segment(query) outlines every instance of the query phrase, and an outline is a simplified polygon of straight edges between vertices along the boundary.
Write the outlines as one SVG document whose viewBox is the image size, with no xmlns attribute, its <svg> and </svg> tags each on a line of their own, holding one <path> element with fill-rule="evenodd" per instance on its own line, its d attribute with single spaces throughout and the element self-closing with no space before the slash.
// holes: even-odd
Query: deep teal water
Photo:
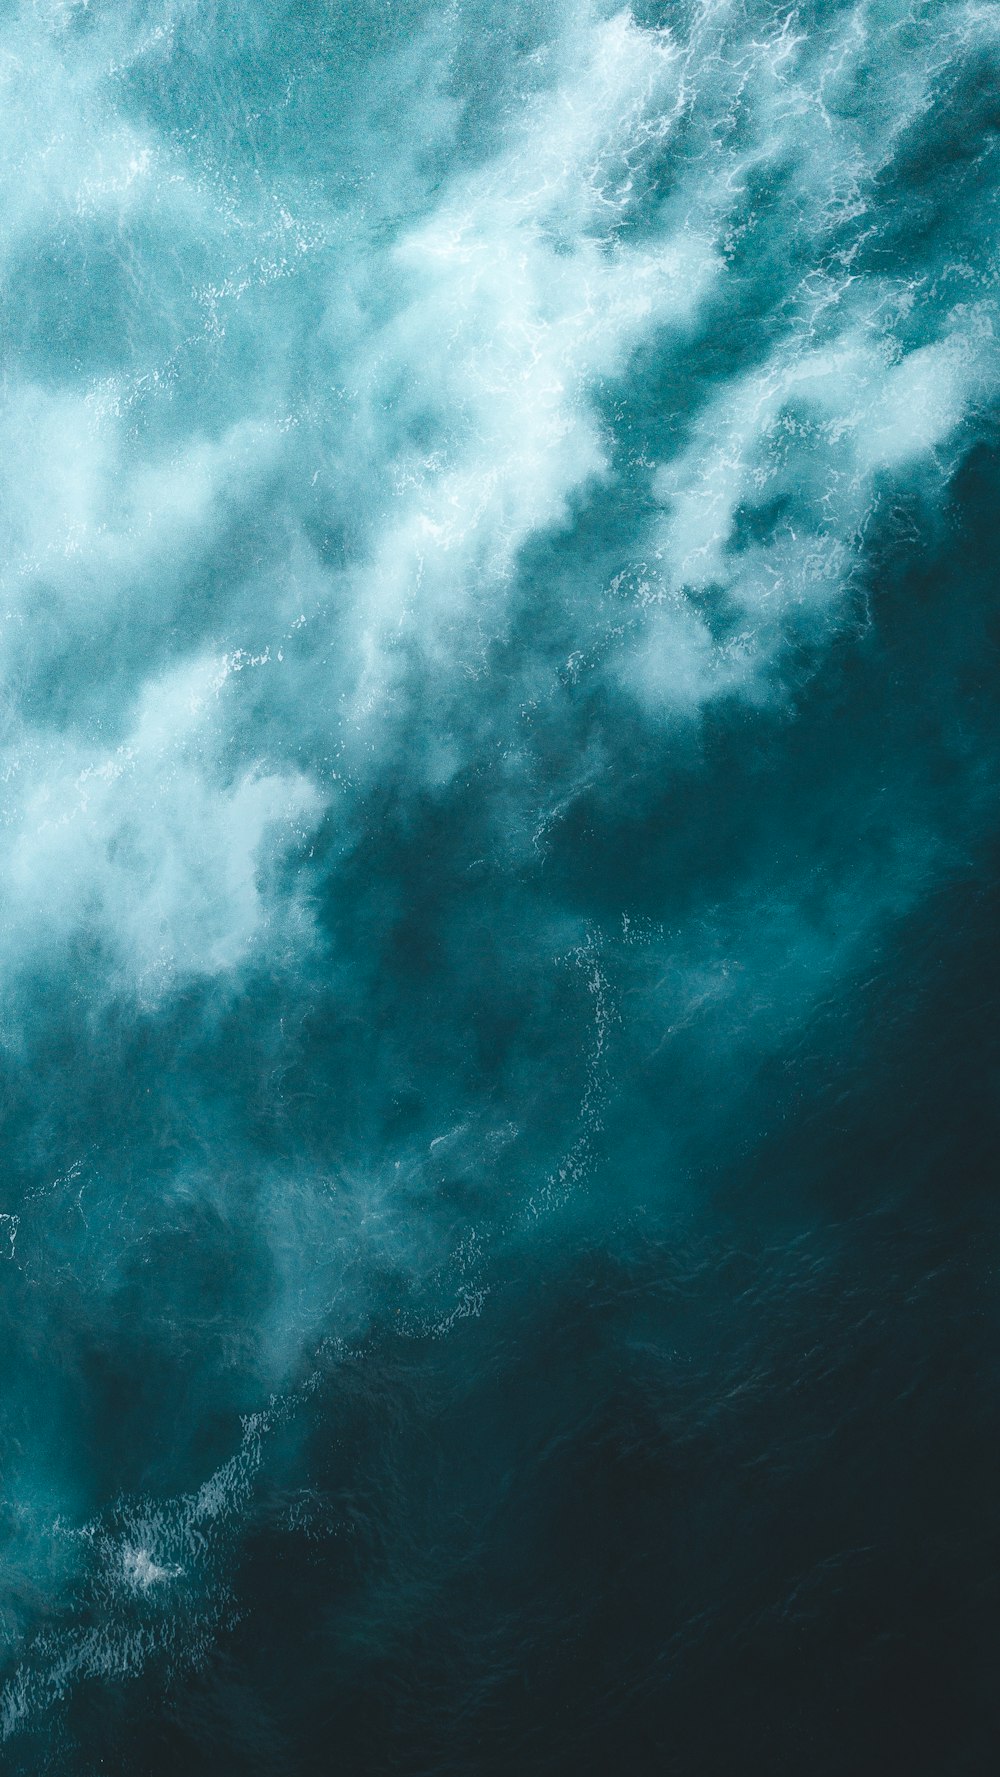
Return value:
<svg viewBox="0 0 1000 1777">
<path fill-rule="evenodd" d="M 14 1777 L 608 1774 L 975 1777 L 996 1770 L 1000 1591 L 997 1085 L 1000 5 L 994 0 L 649 0 L 629 12 L 579 1 L 9 0 L 0 7 L 0 460 L 2 1159 L 0 1178 L 0 1763 Z"/>
</svg>

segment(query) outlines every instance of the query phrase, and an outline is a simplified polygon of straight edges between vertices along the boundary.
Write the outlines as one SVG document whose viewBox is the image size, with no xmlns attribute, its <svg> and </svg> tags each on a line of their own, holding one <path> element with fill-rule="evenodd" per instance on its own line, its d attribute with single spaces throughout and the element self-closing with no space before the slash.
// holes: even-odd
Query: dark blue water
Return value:
<svg viewBox="0 0 1000 1777">
<path fill-rule="evenodd" d="M 646 0 L 627 12 L 580 0 L 5 0 L 0 9 L 0 505 L 2 1148 L 0 1179 L 0 1763 L 14 1777 L 542 1777 L 856 1777 L 986 1777 L 1000 1744 L 1000 1420 L 998 611 L 1000 543 L 1000 5 L 994 0 Z"/>
</svg>

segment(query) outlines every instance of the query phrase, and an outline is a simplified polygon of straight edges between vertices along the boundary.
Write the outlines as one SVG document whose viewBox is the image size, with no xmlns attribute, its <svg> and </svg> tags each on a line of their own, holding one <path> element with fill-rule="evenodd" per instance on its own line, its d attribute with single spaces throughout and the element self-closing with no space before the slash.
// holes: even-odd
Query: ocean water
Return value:
<svg viewBox="0 0 1000 1777">
<path fill-rule="evenodd" d="M 1000 1747 L 1000 1421 L 998 608 L 1000 549 L 1000 3 L 972 0 L 437 0 L 4 0 L 0 7 L 0 1058 L 0 1768 L 11 1777 L 734 1777 L 986 1777 Z"/>
</svg>

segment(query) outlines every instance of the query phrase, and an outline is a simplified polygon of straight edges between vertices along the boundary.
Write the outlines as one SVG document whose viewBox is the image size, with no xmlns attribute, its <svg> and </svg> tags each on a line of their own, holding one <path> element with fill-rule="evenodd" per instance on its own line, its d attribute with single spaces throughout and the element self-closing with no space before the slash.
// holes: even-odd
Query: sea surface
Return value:
<svg viewBox="0 0 1000 1777">
<path fill-rule="evenodd" d="M 1000 1768 L 1000 2 L 987 0 L 405 0 L 0 0 L 0 1771 L 14 1777 L 990 1777 Z"/>
</svg>

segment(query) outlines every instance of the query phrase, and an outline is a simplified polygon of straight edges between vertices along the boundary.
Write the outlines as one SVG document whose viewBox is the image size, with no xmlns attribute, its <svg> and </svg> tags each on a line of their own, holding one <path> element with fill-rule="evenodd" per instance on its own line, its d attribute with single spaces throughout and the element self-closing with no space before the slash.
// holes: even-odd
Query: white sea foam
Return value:
<svg viewBox="0 0 1000 1777">
<path fill-rule="evenodd" d="M 118 240 L 150 214 L 190 252 L 221 254 L 224 266 L 181 322 L 175 367 L 205 350 L 235 353 L 226 425 L 209 428 L 152 365 L 52 383 L 15 375 L 4 408 L 4 659 L 9 682 L 42 688 L 68 657 L 123 653 L 114 745 L 101 745 L 91 716 L 52 740 L 33 714 L 18 720 L 6 746 L 10 964 L 80 927 L 100 932 L 137 988 L 240 966 L 287 915 L 261 886 L 267 831 L 301 840 L 329 801 L 328 786 L 282 760 L 325 739 L 357 781 L 380 769 L 415 698 L 454 696 L 516 622 L 548 624 L 517 572 L 525 545 L 569 523 L 572 509 L 617 474 L 601 404 L 638 346 L 676 334 L 676 357 L 705 302 L 723 291 L 749 180 L 792 175 L 791 255 L 769 307 L 784 318 L 767 350 L 705 391 L 652 483 L 664 514 L 641 540 L 652 596 L 616 639 L 590 600 L 576 612 L 581 661 L 597 650 L 610 685 L 627 688 L 648 715 L 693 717 L 720 695 L 772 696 L 786 647 L 830 631 L 856 576 L 860 541 L 886 476 L 943 481 L 955 432 L 996 386 L 993 297 L 975 293 L 917 324 L 923 287 L 856 270 L 858 253 L 880 220 L 875 187 L 896 142 L 925 111 L 949 58 L 995 30 L 993 10 L 946 5 L 891 84 L 878 79 L 875 13 L 859 4 L 813 35 L 786 18 L 756 29 L 729 5 L 695 7 L 687 31 L 641 27 L 630 13 L 570 8 L 548 47 L 544 78 L 485 162 L 453 170 L 411 226 L 360 243 L 350 285 L 332 289 L 318 339 L 341 342 L 330 419 L 287 388 L 290 366 L 268 362 L 273 310 L 252 304 L 269 277 L 267 253 L 235 269 L 247 242 L 284 215 L 289 319 L 342 221 L 311 197 L 300 221 L 277 196 L 229 195 L 142 124 L 116 111 L 112 55 L 160 53 L 196 15 L 181 7 L 148 43 L 137 14 L 75 40 L 63 9 L 8 28 L 10 79 L 29 50 L 49 71 L 32 102 L 46 121 L 8 116 L 8 176 L 22 257 L 46 231 L 112 224 Z M 340 465 L 372 492 L 368 546 L 345 568 L 324 567 L 304 533 L 303 479 L 336 522 Z M 261 566 L 226 576 L 233 521 L 278 479 L 287 485 L 284 544 Z M 268 691 L 221 701 L 192 731 L 192 701 L 211 666 L 210 634 L 224 656 L 273 662 Z M 205 576 L 199 649 L 179 666 L 163 659 L 175 626 L 190 628 L 191 583 Z M 439 788 L 466 765 L 462 745 L 427 739 L 417 762 Z M 285 648 L 304 583 L 318 629 L 306 654 Z M 908 9 L 887 6 L 878 28 L 903 31 Z M 860 112 L 851 97 L 861 72 L 876 85 Z M 234 364 L 248 351 L 257 363 L 242 387 Z M 275 753 L 254 760 L 255 737 L 266 733 Z M 128 404 L 139 392 L 147 420 L 137 428 Z"/>
</svg>

